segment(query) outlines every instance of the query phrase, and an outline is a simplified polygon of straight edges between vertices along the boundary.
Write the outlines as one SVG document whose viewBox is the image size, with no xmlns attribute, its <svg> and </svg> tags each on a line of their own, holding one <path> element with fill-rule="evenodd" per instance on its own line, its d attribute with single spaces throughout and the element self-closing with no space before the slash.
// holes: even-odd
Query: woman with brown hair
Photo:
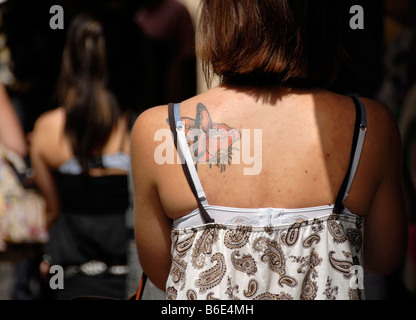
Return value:
<svg viewBox="0 0 416 320">
<path fill-rule="evenodd" d="M 79 295 L 98 295 L 119 298 L 123 298 L 125 294 L 126 257 L 127 241 L 125 214 L 129 204 L 127 176 L 130 168 L 130 151 L 128 117 L 122 112 L 115 97 L 108 88 L 106 45 L 103 27 L 97 20 L 85 15 L 81 15 L 74 18 L 68 31 L 67 40 L 63 55 L 59 89 L 62 107 L 44 114 L 36 121 L 31 146 L 31 159 L 35 175 L 35 182 L 44 195 L 47 203 L 47 212 L 50 229 L 50 241 L 45 247 L 45 259 L 40 268 L 47 272 L 50 264 L 63 266 L 65 272 L 65 290 L 56 290 L 59 299 L 64 299 Z"/>
<path fill-rule="evenodd" d="M 138 118 L 132 133 L 132 166 L 135 189 L 136 239 L 141 265 L 151 281 L 166 292 L 169 299 L 363 299 L 363 268 L 375 273 L 387 274 L 393 271 L 401 261 L 406 246 L 407 230 L 401 178 L 401 141 L 396 124 L 383 105 L 368 99 L 342 96 L 324 89 L 335 79 L 337 62 L 340 52 L 337 32 L 336 1 L 276 0 L 202 0 L 200 21 L 197 37 L 197 52 L 204 63 L 207 74 L 211 71 L 221 77 L 221 84 L 201 94 L 180 103 L 149 109 Z M 169 156 L 176 145 L 180 161 L 169 162 Z M 174 140 L 168 135 L 162 146 L 159 138 L 170 127 Z M 261 161 L 250 168 L 246 166 L 257 156 Z"/>
</svg>

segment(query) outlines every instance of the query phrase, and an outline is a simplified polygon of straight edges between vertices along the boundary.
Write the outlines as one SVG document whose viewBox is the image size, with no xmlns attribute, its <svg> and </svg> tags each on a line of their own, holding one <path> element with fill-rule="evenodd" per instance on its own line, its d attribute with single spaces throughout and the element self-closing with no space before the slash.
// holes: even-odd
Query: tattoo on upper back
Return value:
<svg viewBox="0 0 416 320">
<path fill-rule="evenodd" d="M 213 122 L 207 108 L 202 103 L 198 103 L 196 110 L 196 114 L 195 118 L 183 117 L 182 122 L 185 128 L 185 132 L 188 144 L 194 159 L 195 166 L 198 167 L 198 164 L 204 164 L 208 163 L 211 169 L 213 164 L 220 169 L 221 173 L 226 172 L 227 164 L 231 166 L 232 162 L 233 152 L 238 150 L 235 145 L 241 138 L 241 134 L 239 130 L 231 127 L 226 124 Z"/>
</svg>

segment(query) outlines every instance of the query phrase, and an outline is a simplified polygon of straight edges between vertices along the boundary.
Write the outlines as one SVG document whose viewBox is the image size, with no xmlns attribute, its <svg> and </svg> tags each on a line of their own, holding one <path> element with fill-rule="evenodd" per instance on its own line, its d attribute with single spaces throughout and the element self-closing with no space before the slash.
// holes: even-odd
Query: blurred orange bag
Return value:
<svg viewBox="0 0 416 320">
<path fill-rule="evenodd" d="M 48 234 L 46 226 L 46 204 L 42 196 L 33 190 L 25 189 L 18 177 L 16 173 L 23 174 L 26 172 L 26 166 L 22 158 L 13 152 L 0 145 L 0 252 L 7 252 L 7 245 L 34 244 L 38 244 L 45 243 L 48 239 Z"/>
</svg>

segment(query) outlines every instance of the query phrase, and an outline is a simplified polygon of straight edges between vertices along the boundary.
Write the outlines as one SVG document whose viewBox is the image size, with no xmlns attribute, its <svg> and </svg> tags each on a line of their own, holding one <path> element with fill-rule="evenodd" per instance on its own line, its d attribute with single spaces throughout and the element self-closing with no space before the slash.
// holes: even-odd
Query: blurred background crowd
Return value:
<svg viewBox="0 0 416 320">
<path fill-rule="evenodd" d="M 0 0 L 0 83 L 17 114 L 25 136 L 29 140 L 35 123 L 40 115 L 59 106 L 56 93 L 66 35 L 71 20 L 80 13 L 93 14 L 102 24 L 105 32 L 109 78 L 109 87 L 122 109 L 132 111 L 131 124 L 141 112 L 152 106 L 182 101 L 206 89 L 199 62 L 194 53 L 194 38 L 197 21 L 198 0 L 103 0 L 99 1 L 83 0 Z M 405 153 L 405 178 L 411 229 L 416 221 L 416 199 L 414 185 L 416 178 L 416 161 L 414 156 L 416 149 L 416 2 L 411 0 L 378 0 L 372 1 L 354 0 L 342 0 L 343 38 L 344 47 L 353 64 L 344 63 L 341 67 L 340 76 L 330 89 L 343 94 L 354 94 L 376 99 L 386 104 L 396 118 L 401 130 Z M 416 292 L 416 263 L 414 230 L 410 237 L 408 257 L 396 274 L 383 278 L 366 274 L 368 285 L 367 297 L 375 299 L 413 299 Z M 42 280 L 36 274 L 36 268 L 21 261 L 0 261 L 0 299 L 45 299 Z M 133 292 L 139 281 L 140 271 L 132 240 L 128 249 L 130 271 L 127 278 L 126 297 Z M 358 4 L 365 9 L 365 27 L 362 31 L 349 29 L 350 7 Z M 51 30 L 49 24 L 52 15 L 49 11 L 52 5 L 60 5 L 64 10 L 64 29 Z M 145 292 L 144 299 L 164 299 L 164 294 L 150 285 Z M 126 213 L 127 227 L 132 229 L 132 212 L 131 207 Z M 17 150 L 24 157 L 28 158 L 28 150 Z"/>
</svg>

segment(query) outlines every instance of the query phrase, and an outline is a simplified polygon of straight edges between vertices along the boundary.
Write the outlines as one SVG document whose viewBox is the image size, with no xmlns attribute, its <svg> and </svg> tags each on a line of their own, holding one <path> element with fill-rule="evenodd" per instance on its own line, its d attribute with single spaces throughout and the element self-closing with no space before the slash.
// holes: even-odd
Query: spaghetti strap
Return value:
<svg viewBox="0 0 416 320">
<path fill-rule="evenodd" d="M 357 172 L 363 149 L 367 130 L 367 115 L 365 106 L 357 97 L 353 96 L 351 97 L 354 102 L 356 110 L 356 121 L 355 125 L 353 142 L 352 147 L 350 164 L 346 176 L 340 189 L 335 203 L 334 212 L 335 214 L 339 214 L 345 209 L 343 203 L 348 199 L 350 190 L 351 188 Z"/>
<path fill-rule="evenodd" d="M 197 201 L 201 216 L 206 224 L 215 223 L 205 209 L 208 205 L 207 199 L 196 170 L 192 156 L 187 143 L 185 129 L 180 114 L 180 104 L 175 104 L 171 103 L 168 108 L 169 112 L 169 123 L 176 148 L 181 160 L 183 170 L 189 185 Z M 367 128 L 367 115 L 365 107 L 361 101 L 356 97 L 352 96 L 356 109 L 356 120 L 352 147 L 350 164 L 346 175 L 337 197 L 334 208 L 334 213 L 339 214 L 345 209 L 343 204 L 348 199 L 349 193 L 356 175 L 361 157 L 364 145 Z"/>
<path fill-rule="evenodd" d="M 200 212 L 203 219 L 206 224 L 215 223 L 215 222 L 206 211 L 205 207 L 208 206 L 208 202 L 196 170 L 193 159 L 186 140 L 185 128 L 182 123 L 180 115 L 180 104 L 169 104 L 169 123 L 171 131 L 173 135 L 175 146 L 180 156 L 183 170 L 189 185 L 197 201 Z"/>
</svg>

